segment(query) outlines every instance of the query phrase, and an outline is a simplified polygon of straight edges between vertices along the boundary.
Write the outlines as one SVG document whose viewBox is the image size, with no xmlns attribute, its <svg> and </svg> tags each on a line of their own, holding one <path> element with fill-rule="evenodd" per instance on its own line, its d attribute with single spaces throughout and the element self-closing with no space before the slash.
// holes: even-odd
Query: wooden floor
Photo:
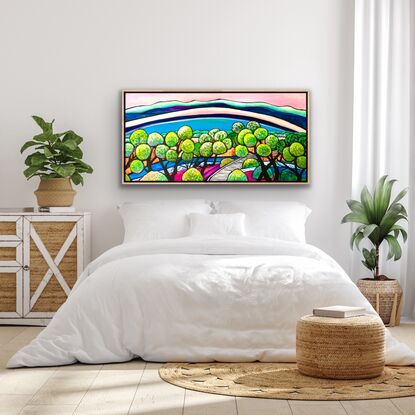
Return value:
<svg viewBox="0 0 415 415">
<path fill-rule="evenodd" d="M 207 394 L 182 389 L 163 382 L 158 376 L 158 364 L 135 361 L 122 364 L 92 365 L 75 365 L 63 367 L 6 370 L 5 364 L 11 355 L 37 335 L 41 329 L 34 327 L 0 327 L 0 415 L 57 415 L 88 414 L 122 415 L 133 414 L 164 415 L 335 415 L 415 415 L 415 397 L 366 401 L 315 402 L 238 398 Z M 415 349 L 415 324 L 405 324 L 392 329 L 395 336 Z"/>
</svg>

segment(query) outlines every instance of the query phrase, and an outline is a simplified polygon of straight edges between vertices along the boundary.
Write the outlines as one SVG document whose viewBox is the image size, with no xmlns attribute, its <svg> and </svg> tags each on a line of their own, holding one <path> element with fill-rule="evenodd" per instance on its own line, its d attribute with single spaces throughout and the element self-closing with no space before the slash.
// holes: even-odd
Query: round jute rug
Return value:
<svg viewBox="0 0 415 415">
<path fill-rule="evenodd" d="M 249 397 L 297 400 L 347 400 L 388 398 L 410 396 L 415 396 L 415 367 L 397 367 L 387 366 L 381 376 L 372 379 L 358 380 L 335 380 L 315 378 L 300 374 L 295 364 L 265 363 L 168 363 L 159 368 L 159 374 L 162 379 L 170 383 L 187 389 L 216 394 Z"/>
</svg>

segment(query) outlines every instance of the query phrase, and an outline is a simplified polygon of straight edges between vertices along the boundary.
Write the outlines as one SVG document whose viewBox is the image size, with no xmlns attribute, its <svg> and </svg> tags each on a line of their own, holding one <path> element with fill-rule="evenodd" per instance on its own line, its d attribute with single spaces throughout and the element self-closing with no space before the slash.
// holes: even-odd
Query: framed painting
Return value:
<svg viewBox="0 0 415 415">
<path fill-rule="evenodd" d="M 145 91 L 125 90 L 122 99 L 122 183 L 127 184 L 271 184 L 309 184 L 309 105 L 308 91 Z"/>
</svg>

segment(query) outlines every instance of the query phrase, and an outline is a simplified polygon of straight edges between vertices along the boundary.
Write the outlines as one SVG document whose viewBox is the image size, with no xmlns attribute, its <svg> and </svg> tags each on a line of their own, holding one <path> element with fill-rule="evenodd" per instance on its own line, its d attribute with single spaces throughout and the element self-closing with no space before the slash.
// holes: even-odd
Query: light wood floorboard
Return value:
<svg viewBox="0 0 415 415">
<path fill-rule="evenodd" d="M 0 346 L 2 346 L 10 342 L 11 340 L 24 331 L 25 331 L 26 327 L 16 326 L 3 326 L 5 327 L 1 327 L 0 334 Z"/>
<path fill-rule="evenodd" d="M 236 398 L 234 397 L 219 395 L 203 393 L 195 391 L 187 390 L 186 389 L 183 415 L 237 415 Z"/>
<path fill-rule="evenodd" d="M 98 369 L 84 370 L 75 369 L 73 370 L 60 370 L 58 369 L 37 392 L 29 403 L 36 405 L 78 405 L 81 401 L 100 372 Z"/>
<path fill-rule="evenodd" d="M 291 415 L 292 413 L 288 402 L 284 400 L 262 399 L 249 398 L 237 397 L 236 399 L 237 409 L 238 415 Z"/>
<path fill-rule="evenodd" d="M 76 405 L 31 405 L 29 404 L 23 408 L 19 415 L 73 415 L 76 408 Z"/>
<path fill-rule="evenodd" d="M 393 336 L 395 337 L 402 342 L 407 344 L 411 349 L 415 350 L 415 323 L 402 323 L 401 325 L 396 327 L 390 328 L 389 329 Z"/>
<path fill-rule="evenodd" d="M 158 370 L 161 364 L 147 363 L 129 411 L 129 415 L 145 414 L 158 415 L 181 415 L 183 412 L 185 390 L 174 386 L 168 383 L 161 381 L 158 374 Z"/>
<path fill-rule="evenodd" d="M 24 369 L 6 370 L 0 378 L 0 393 L 5 394 L 12 394 L 33 395 L 43 386 L 56 370 L 56 368 L 22 368 Z"/>
<path fill-rule="evenodd" d="M 14 394 L 6 394 L 0 393 L 0 415 L 18 415 L 21 411 L 27 404 L 31 397 L 31 395 L 22 394 L 18 395 Z"/>
<path fill-rule="evenodd" d="M 346 411 L 343 407 L 340 402 L 332 401 L 292 401 L 288 401 L 293 415 L 347 415 Z"/>
<path fill-rule="evenodd" d="M 391 401 L 400 411 L 403 415 L 414 415 L 415 413 L 415 397 L 405 397 L 403 398 L 397 398 L 391 399 Z"/>
<path fill-rule="evenodd" d="M 378 415 L 402 415 L 395 405 L 388 399 L 380 399 L 382 400 L 343 401 L 341 402 L 346 411 L 348 415 L 369 415 L 373 414 Z M 414 409 L 414 413 L 415 413 L 415 406 Z"/>
<path fill-rule="evenodd" d="M 129 410 L 135 394 L 143 372 L 143 366 L 141 369 L 133 370 L 101 370 L 84 396 L 76 410 L 75 415 L 99 415 L 127 414 Z"/>
<path fill-rule="evenodd" d="M 4 373 L 4 369 L 7 362 L 12 355 L 18 350 L 22 347 L 26 345 L 38 335 L 43 328 L 37 327 L 12 327 L 8 326 L 4 327 L 0 326 L 0 338 L 6 338 L 8 336 L 10 337 L 8 341 L 0 345 L 0 376 Z M 3 337 L 3 330 L 7 334 Z M 10 335 L 10 333 L 14 333 L 14 335 Z M 9 330 L 11 329 L 17 329 L 15 330 Z"/>
<path fill-rule="evenodd" d="M 17 350 L 30 342 L 43 329 L 36 327 L 0 327 L 0 415 L 132 415 L 144 414 L 151 415 L 386 415 L 415 415 L 415 397 L 365 401 L 343 401 L 339 402 L 270 400 L 266 399 L 238 398 L 202 393 L 182 389 L 162 381 L 157 374 L 160 364 L 148 363 L 138 360 L 124 363 L 100 365 L 88 365 L 78 364 L 55 368 L 29 368 L 9 370 L 4 367 L 7 361 Z M 390 329 L 393 335 L 415 349 L 415 324 L 405 323 L 400 326 Z"/>
</svg>

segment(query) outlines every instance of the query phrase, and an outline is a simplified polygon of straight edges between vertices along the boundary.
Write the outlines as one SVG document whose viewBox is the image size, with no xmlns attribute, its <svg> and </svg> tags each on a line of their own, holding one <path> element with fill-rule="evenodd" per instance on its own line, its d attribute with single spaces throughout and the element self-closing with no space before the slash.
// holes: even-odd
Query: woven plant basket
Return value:
<svg viewBox="0 0 415 415">
<path fill-rule="evenodd" d="M 314 377 L 334 379 L 362 379 L 371 378 L 381 375 L 384 369 L 385 359 L 384 355 L 385 339 L 385 328 L 377 316 L 363 316 L 347 318 L 333 318 L 310 316 L 304 316 L 297 322 L 296 339 L 296 356 L 298 369 L 302 374 Z"/>
<path fill-rule="evenodd" d="M 34 192 L 37 198 L 38 205 L 41 207 L 65 207 L 72 206 L 74 198 L 76 193 L 73 189 L 69 178 L 41 178 L 40 183 L 38 189 Z"/>
<path fill-rule="evenodd" d="M 400 318 L 402 307 L 402 288 L 397 280 L 385 280 L 359 279 L 356 284 L 359 289 L 375 309 L 385 324 L 392 327 L 400 324 Z"/>
</svg>

